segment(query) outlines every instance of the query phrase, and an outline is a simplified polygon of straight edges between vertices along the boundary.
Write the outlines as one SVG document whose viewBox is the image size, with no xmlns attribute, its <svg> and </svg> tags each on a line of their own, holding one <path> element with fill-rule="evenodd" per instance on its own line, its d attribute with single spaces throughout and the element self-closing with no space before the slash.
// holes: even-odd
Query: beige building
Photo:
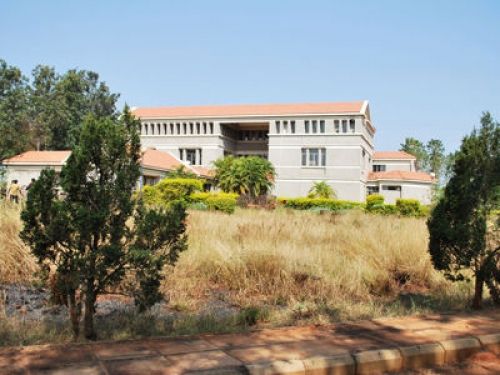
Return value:
<svg viewBox="0 0 500 375">
<path fill-rule="evenodd" d="M 384 152 L 375 152 L 373 156 L 372 172 L 369 173 L 368 180 L 368 194 L 374 193 L 378 193 L 384 196 L 386 203 L 394 204 L 398 198 L 408 198 L 417 199 L 424 204 L 430 204 L 432 197 L 432 188 L 434 181 L 433 176 L 427 173 L 416 170 L 416 158 L 412 155 L 402 151 L 388 151 Z"/>
<path fill-rule="evenodd" d="M 2 166 L 6 168 L 5 180 L 9 183 L 13 180 L 18 180 L 18 182 L 24 189 L 30 182 L 32 178 L 37 179 L 43 169 L 47 168 L 54 169 L 56 173 L 60 173 L 64 165 L 71 154 L 71 151 L 28 151 L 23 153 L 2 161 Z M 138 187 L 155 184 L 169 173 L 183 166 L 187 172 L 191 172 L 201 177 L 209 177 L 209 171 L 201 167 L 193 167 L 181 161 L 171 154 L 166 152 L 148 148 L 143 151 L 140 164 L 141 175 L 138 183 Z"/>
<path fill-rule="evenodd" d="M 215 160 L 226 155 L 244 156 L 255 155 L 268 158 L 275 167 L 277 175 L 274 194 L 281 196 L 305 196 L 315 181 L 327 181 L 335 190 L 340 199 L 364 200 L 373 149 L 374 128 L 371 123 L 368 101 L 361 102 L 300 104 L 204 106 L 184 107 L 136 108 L 132 111 L 141 121 L 141 141 L 144 147 L 151 146 L 171 153 L 180 159 L 192 165 L 210 168 Z"/>
</svg>

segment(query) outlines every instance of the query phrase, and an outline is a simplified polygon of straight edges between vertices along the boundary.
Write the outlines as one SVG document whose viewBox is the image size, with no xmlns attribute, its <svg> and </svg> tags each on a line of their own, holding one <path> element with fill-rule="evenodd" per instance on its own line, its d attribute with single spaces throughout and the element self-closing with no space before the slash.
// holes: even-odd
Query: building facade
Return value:
<svg viewBox="0 0 500 375">
<path fill-rule="evenodd" d="M 248 105 L 142 108 L 134 108 L 133 113 L 141 120 L 141 140 L 143 147 L 150 147 L 169 152 L 190 165 L 210 168 L 215 160 L 226 155 L 245 156 L 254 155 L 267 158 L 275 167 L 276 177 L 274 194 L 285 197 L 305 196 L 315 181 L 325 181 L 332 186 L 340 199 L 361 201 L 365 199 L 374 150 L 374 138 L 375 130 L 371 121 L 368 101 L 360 102 L 302 104 Z"/>
</svg>

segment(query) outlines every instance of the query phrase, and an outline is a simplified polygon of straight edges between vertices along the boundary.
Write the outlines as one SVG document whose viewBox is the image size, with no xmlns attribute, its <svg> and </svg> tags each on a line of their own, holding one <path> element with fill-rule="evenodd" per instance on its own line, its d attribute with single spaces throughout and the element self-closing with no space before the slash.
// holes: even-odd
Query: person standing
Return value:
<svg viewBox="0 0 500 375">
<path fill-rule="evenodd" d="M 17 180 L 12 180 L 12 182 L 9 187 L 8 192 L 7 194 L 11 202 L 18 204 L 20 200 L 21 194 L 21 188 Z"/>
</svg>

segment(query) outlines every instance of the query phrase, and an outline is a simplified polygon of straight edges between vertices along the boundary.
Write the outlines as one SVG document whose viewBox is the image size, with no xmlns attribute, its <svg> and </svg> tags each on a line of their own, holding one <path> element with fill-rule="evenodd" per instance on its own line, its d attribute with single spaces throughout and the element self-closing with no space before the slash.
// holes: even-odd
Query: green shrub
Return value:
<svg viewBox="0 0 500 375">
<path fill-rule="evenodd" d="M 376 211 L 380 209 L 381 208 L 379 207 L 384 205 L 384 198 L 382 195 L 378 194 L 371 194 L 366 197 L 366 209 L 368 212 L 372 212 Z"/>
<path fill-rule="evenodd" d="M 419 201 L 415 199 L 397 199 L 396 202 L 396 206 L 398 210 L 399 213 L 403 216 L 421 216 L 422 212 L 421 210 L 421 206 Z"/>
<path fill-rule="evenodd" d="M 216 193 L 198 192 L 200 193 L 195 193 L 190 196 L 191 201 L 196 204 L 204 204 L 208 209 L 212 210 L 221 211 L 227 213 L 232 213 L 235 211 L 238 195 L 234 193 Z"/>
<path fill-rule="evenodd" d="M 198 179 L 188 178 L 165 178 L 157 184 L 153 186 L 145 186 L 142 191 L 144 202 L 149 205 L 168 205 L 170 202 L 179 200 L 190 201 L 190 196 L 196 192 L 202 190 L 203 186 L 203 181 Z"/>
<path fill-rule="evenodd" d="M 319 209 L 317 208 L 332 210 L 332 211 L 345 210 L 350 209 L 359 208 L 363 206 L 363 204 L 359 202 L 350 201 L 333 199 L 323 198 L 278 198 L 278 203 L 283 206 L 287 208 L 302 210 Z"/>
</svg>

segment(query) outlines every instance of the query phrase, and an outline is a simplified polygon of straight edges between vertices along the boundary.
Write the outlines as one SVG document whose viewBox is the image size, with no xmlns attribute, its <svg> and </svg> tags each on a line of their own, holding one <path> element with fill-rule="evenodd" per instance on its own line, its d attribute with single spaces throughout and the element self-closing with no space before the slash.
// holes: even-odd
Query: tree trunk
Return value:
<svg viewBox="0 0 500 375">
<path fill-rule="evenodd" d="M 484 276 L 482 271 L 478 271 L 480 272 L 476 272 L 475 279 L 475 290 L 473 299 L 472 304 L 472 308 L 475 309 L 481 309 L 482 307 L 483 293 L 484 280 Z"/>
<path fill-rule="evenodd" d="M 88 282 L 88 286 L 86 291 L 85 300 L 84 328 L 84 334 L 86 339 L 91 340 L 96 340 L 97 337 L 95 332 L 94 325 L 95 299 L 96 300 L 95 294 L 93 286 L 93 280 L 92 283 Z"/>
<path fill-rule="evenodd" d="M 79 337 L 80 329 L 80 321 L 81 305 L 77 304 L 75 295 L 75 291 L 73 290 L 68 293 L 68 302 L 70 318 L 73 332 L 75 340 Z"/>
</svg>

